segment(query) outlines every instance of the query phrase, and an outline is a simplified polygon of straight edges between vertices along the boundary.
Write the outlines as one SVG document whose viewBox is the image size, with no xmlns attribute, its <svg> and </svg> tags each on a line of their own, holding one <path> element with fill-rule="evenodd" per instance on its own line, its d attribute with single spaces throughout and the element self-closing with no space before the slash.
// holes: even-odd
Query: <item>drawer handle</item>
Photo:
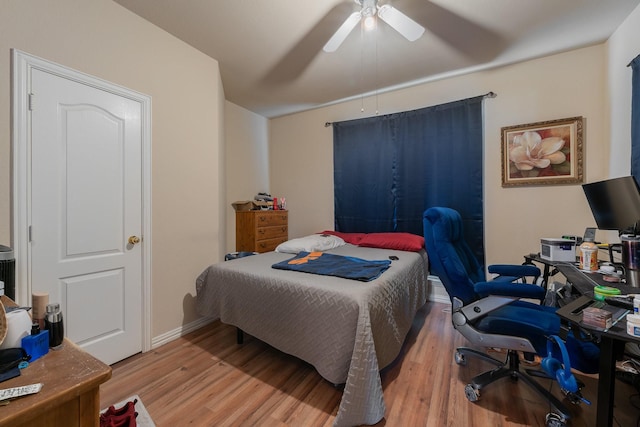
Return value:
<svg viewBox="0 0 640 427">
<path fill-rule="evenodd" d="M 258 234 L 264 234 L 265 232 L 265 230 L 263 229 L 259 229 L 258 232 Z"/>
<path fill-rule="evenodd" d="M 259 216 L 259 220 L 262 221 L 266 221 L 266 216 Z"/>
<path fill-rule="evenodd" d="M 281 230 L 283 231 L 281 232 L 286 232 L 287 228 L 285 225 L 284 228 L 283 226 Z"/>
<path fill-rule="evenodd" d="M 264 243 L 259 243 L 259 245 L 261 248 L 265 248 L 266 246 L 266 244 Z"/>
</svg>

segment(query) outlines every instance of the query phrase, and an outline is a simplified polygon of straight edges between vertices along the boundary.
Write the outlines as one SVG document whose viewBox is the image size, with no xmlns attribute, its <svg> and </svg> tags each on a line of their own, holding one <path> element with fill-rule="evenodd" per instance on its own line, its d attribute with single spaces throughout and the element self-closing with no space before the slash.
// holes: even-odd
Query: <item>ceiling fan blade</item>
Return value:
<svg viewBox="0 0 640 427">
<path fill-rule="evenodd" d="M 387 4 L 379 7 L 378 14 L 380 18 L 410 41 L 414 41 L 421 37 L 425 30 L 425 28 L 394 7 Z"/>
<path fill-rule="evenodd" d="M 324 44 L 323 51 L 330 53 L 336 51 L 353 29 L 361 20 L 361 12 L 353 12 L 338 29 L 325 45 Z"/>
</svg>

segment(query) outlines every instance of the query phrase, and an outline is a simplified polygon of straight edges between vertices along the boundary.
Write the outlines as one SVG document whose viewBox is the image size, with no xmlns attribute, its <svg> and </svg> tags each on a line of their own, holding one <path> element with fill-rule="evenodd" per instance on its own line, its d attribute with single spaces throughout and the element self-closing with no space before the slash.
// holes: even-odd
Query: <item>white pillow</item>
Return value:
<svg viewBox="0 0 640 427">
<path fill-rule="evenodd" d="M 316 234 L 298 238 L 292 239 L 282 243 L 274 250 L 281 253 L 291 253 L 296 254 L 303 251 L 307 252 L 324 251 L 342 246 L 346 244 L 344 240 L 338 236 L 322 234 Z"/>
</svg>

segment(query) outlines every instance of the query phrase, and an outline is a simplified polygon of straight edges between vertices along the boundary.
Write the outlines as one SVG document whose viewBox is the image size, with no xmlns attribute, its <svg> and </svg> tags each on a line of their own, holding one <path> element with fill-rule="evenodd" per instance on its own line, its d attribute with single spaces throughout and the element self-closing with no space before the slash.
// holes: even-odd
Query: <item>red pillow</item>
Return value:
<svg viewBox="0 0 640 427">
<path fill-rule="evenodd" d="M 358 245 L 361 240 L 365 235 L 365 233 L 346 233 L 334 231 L 326 230 L 319 234 L 327 234 L 336 236 L 342 238 L 346 242 L 354 245 Z"/>
<path fill-rule="evenodd" d="M 416 252 L 424 248 L 424 238 L 421 236 L 404 232 L 388 232 L 384 233 L 368 233 L 361 239 L 358 245 L 364 247 L 368 247 L 399 250 Z"/>
</svg>

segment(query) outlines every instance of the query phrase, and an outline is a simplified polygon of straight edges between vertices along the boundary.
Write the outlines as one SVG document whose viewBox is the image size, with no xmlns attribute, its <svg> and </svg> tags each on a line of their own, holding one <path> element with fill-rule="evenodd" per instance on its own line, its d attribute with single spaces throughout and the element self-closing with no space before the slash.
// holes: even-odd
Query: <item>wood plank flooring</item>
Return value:
<svg viewBox="0 0 640 427">
<path fill-rule="evenodd" d="M 250 336 L 245 335 L 245 343 L 237 346 L 235 328 L 217 321 L 179 339 L 144 354 L 140 354 L 113 365 L 113 378 L 101 386 L 101 408 L 138 393 L 157 426 L 263 426 L 268 427 L 331 426 L 341 400 L 341 392 L 323 379 L 310 365 L 275 349 Z M 375 426 L 438 426 L 466 427 L 471 426 L 543 426 L 550 406 L 523 384 L 504 379 L 484 389 L 480 400 L 472 404 L 464 396 L 464 387 L 473 376 L 492 367 L 484 362 L 470 359 L 465 367 L 455 364 L 453 356 L 456 347 L 469 344 L 452 328 L 449 306 L 439 303 L 428 302 L 418 313 L 397 361 L 382 371 L 386 416 Z M 616 408 L 614 426 L 635 426 L 640 416 L 640 398 L 632 387 L 617 380 L 616 391 Z M 572 406 L 571 426 L 595 427 L 596 379 L 586 376 L 579 376 L 587 385 L 584 394 L 595 404 Z M 561 397 L 557 384 L 542 379 L 543 383 Z"/>
</svg>

